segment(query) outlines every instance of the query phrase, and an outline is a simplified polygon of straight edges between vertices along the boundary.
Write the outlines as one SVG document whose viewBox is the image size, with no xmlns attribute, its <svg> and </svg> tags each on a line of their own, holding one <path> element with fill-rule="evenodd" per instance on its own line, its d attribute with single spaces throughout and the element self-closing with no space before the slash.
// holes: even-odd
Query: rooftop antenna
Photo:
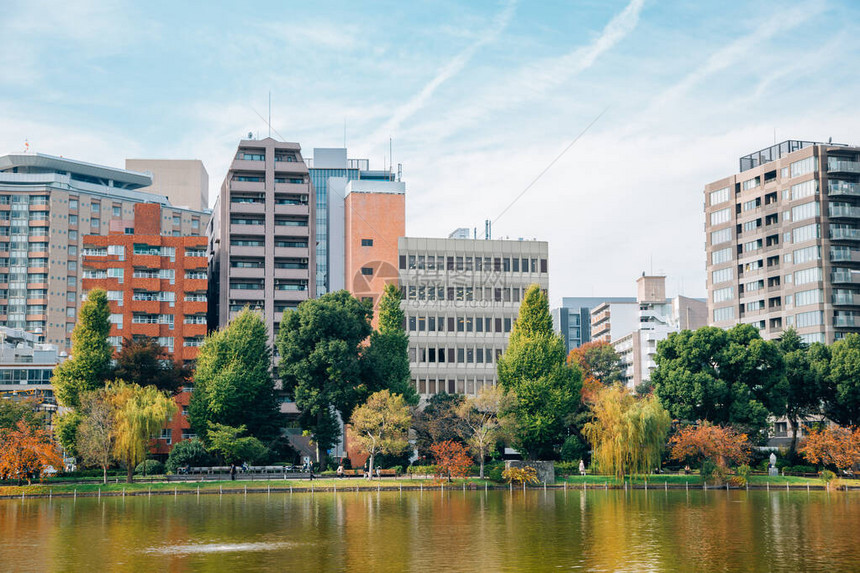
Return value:
<svg viewBox="0 0 860 573">
<path fill-rule="evenodd" d="M 271 91 L 269 91 L 268 96 L 268 137 L 271 138 Z"/>
<path fill-rule="evenodd" d="M 393 169 L 393 140 L 391 136 L 389 138 L 389 174 Z"/>
</svg>

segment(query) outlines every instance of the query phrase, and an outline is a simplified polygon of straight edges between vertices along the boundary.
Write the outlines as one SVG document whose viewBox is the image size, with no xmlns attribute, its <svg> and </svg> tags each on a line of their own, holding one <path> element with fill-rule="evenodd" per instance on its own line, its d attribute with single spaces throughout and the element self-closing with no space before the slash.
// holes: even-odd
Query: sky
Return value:
<svg viewBox="0 0 860 573">
<path fill-rule="evenodd" d="M 642 272 L 666 274 L 669 294 L 705 297 L 703 185 L 738 172 L 738 157 L 790 138 L 860 144 L 860 67 L 860 4 L 852 0 L 765 1 L 553 0 L 331 2 L 174 2 L 4 0 L 0 37 L 0 154 L 23 151 L 26 141 L 34 151 L 123 168 L 126 158 L 202 159 L 210 176 L 212 203 L 240 140 L 250 132 L 265 138 L 270 92 L 273 137 L 300 143 L 306 157 L 317 147 L 348 147 L 350 157 L 369 159 L 374 168 L 401 163 L 407 187 L 407 235 L 443 237 L 459 226 L 484 230 L 484 220 L 493 220 L 493 236 L 549 241 L 551 303 L 569 296 L 635 296 L 635 280 Z"/>
</svg>

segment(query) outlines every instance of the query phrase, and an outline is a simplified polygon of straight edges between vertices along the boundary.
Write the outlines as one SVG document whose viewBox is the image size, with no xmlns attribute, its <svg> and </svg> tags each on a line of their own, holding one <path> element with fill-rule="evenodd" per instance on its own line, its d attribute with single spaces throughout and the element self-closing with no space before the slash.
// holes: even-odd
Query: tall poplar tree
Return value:
<svg viewBox="0 0 860 573">
<path fill-rule="evenodd" d="M 362 359 L 364 370 L 364 379 L 369 391 L 389 390 L 394 394 L 401 394 L 407 402 L 413 406 L 418 404 L 419 397 L 411 381 L 411 373 L 409 364 L 408 347 L 409 339 L 404 328 L 405 315 L 401 307 L 401 294 L 396 285 L 388 284 L 385 288 L 379 304 L 379 328 L 370 335 L 369 345 L 363 350 Z"/>
<path fill-rule="evenodd" d="M 259 314 L 245 308 L 227 326 L 209 335 L 201 347 L 197 358 L 193 392 L 190 401 L 188 419 L 196 434 L 204 439 L 208 432 L 210 422 L 236 427 L 245 425 L 251 435 L 265 441 L 276 436 L 278 432 L 278 410 L 271 370 L 271 350 L 268 344 L 268 335 L 266 326 Z"/>
<path fill-rule="evenodd" d="M 515 447 L 522 451 L 529 459 L 552 456 L 554 448 L 563 441 L 566 416 L 575 410 L 580 400 L 581 386 L 581 373 L 578 367 L 567 365 L 564 340 L 554 332 L 547 297 L 535 283 L 526 292 L 520 307 L 519 317 L 510 334 L 509 346 L 498 362 L 498 379 L 503 389 L 515 396 L 506 412 L 514 418 L 513 440 Z"/>
</svg>

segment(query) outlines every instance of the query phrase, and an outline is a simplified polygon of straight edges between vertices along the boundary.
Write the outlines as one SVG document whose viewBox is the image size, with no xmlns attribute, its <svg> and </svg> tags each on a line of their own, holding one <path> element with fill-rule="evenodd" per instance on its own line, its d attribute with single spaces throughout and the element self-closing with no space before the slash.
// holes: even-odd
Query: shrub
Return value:
<svg viewBox="0 0 860 573">
<path fill-rule="evenodd" d="M 749 482 L 749 478 L 751 474 L 752 470 L 750 466 L 746 464 L 741 464 L 743 465 L 738 466 L 736 473 L 737 473 L 737 480 L 741 486 L 745 485 Z"/>
<path fill-rule="evenodd" d="M 562 475 L 577 475 L 579 472 L 579 460 L 575 461 L 571 461 L 555 462 L 554 467 L 557 474 Z"/>
<path fill-rule="evenodd" d="M 165 466 L 166 470 L 176 474 L 181 466 L 198 467 L 211 465 L 211 456 L 206 450 L 201 440 L 197 438 L 187 440 L 183 440 L 175 444 L 169 455 Z"/>
<path fill-rule="evenodd" d="M 539 483 L 536 470 L 530 466 L 524 466 L 522 467 L 512 467 L 507 469 L 502 472 L 502 477 L 510 483 L 514 482 L 519 483 Z"/>
<path fill-rule="evenodd" d="M 565 462 L 575 462 L 578 470 L 578 463 L 580 459 L 585 459 L 588 452 L 588 447 L 580 437 L 574 434 L 567 437 L 561 447 L 560 454 L 561 459 Z"/>
<path fill-rule="evenodd" d="M 492 468 L 485 472 L 485 474 L 489 480 L 501 483 L 504 479 L 503 475 L 504 471 L 504 467 L 497 466 Z"/>
<path fill-rule="evenodd" d="M 830 482 L 836 478 L 836 474 L 833 472 L 829 470 L 824 470 L 820 472 L 820 476 L 822 480 L 826 483 Z"/>
<path fill-rule="evenodd" d="M 138 465 L 134 470 L 135 475 L 159 475 L 164 474 L 165 469 L 164 464 L 157 460 L 148 459 Z"/>
<path fill-rule="evenodd" d="M 816 473 L 817 471 L 815 467 L 808 465 L 797 465 L 786 469 L 787 472 L 804 474 L 809 473 Z"/>
<path fill-rule="evenodd" d="M 436 471 L 436 465 L 413 465 L 408 467 L 408 473 L 411 475 L 435 475 Z"/>
</svg>

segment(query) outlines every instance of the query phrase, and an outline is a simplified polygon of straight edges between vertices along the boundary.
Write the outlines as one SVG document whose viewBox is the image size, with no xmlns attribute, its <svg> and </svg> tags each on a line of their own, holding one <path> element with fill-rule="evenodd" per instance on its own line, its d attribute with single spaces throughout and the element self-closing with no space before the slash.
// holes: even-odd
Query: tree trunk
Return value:
<svg viewBox="0 0 860 573">
<path fill-rule="evenodd" d="M 130 483 L 129 484 L 133 483 L 133 476 L 134 468 L 133 463 L 130 457 L 129 457 L 127 461 L 127 483 Z"/>
<path fill-rule="evenodd" d="M 792 438 L 790 447 L 789 452 L 789 457 L 790 463 L 794 463 L 795 461 L 797 442 L 798 426 L 797 421 L 789 420 L 792 426 Z"/>
<path fill-rule="evenodd" d="M 482 450 L 479 457 L 480 457 L 479 470 L 479 477 L 480 479 L 484 479 L 484 459 L 483 450 Z"/>
<path fill-rule="evenodd" d="M 107 483 L 107 466 L 103 466 L 103 484 L 106 485 Z"/>
<path fill-rule="evenodd" d="M 374 464 L 375 458 L 375 454 L 371 453 L 369 463 L 369 479 L 373 480 Z"/>
</svg>

